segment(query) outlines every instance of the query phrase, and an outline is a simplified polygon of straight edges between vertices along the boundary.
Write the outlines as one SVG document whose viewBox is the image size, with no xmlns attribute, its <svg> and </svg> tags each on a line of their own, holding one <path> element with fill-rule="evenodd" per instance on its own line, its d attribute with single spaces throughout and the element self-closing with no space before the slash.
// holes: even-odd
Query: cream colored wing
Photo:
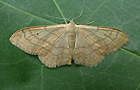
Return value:
<svg viewBox="0 0 140 90">
<path fill-rule="evenodd" d="M 74 59 L 76 64 L 79 64 L 89 66 L 97 65 L 104 57 L 104 55 L 110 54 L 111 53 L 119 49 L 129 41 L 129 39 L 126 33 L 115 28 L 110 27 L 106 27 L 98 26 L 99 27 L 94 26 L 80 25 L 76 25 L 76 39 L 74 51 L 73 55 L 73 59 Z"/>
<path fill-rule="evenodd" d="M 30 27 L 22 29 L 13 34 L 10 39 L 11 43 L 18 47 L 24 51 L 30 54 L 38 55 L 38 56 L 42 63 L 43 63 L 47 66 L 51 68 L 54 67 L 67 64 L 71 64 L 71 59 L 72 59 L 70 54 L 69 53 L 69 46 L 67 42 L 66 33 L 67 35 L 65 28 L 68 25 L 66 24 L 62 24 L 58 25 L 42 26 L 40 26 Z"/>
</svg>

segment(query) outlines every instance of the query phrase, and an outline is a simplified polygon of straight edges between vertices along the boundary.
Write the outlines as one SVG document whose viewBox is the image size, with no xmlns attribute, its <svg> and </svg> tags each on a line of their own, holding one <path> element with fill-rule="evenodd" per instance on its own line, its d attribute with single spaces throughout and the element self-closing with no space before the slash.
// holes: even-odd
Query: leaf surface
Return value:
<svg viewBox="0 0 140 90">
<path fill-rule="evenodd" d="M 140 7 L 140 0 L 80 0 L 0 0 L 0 18 L 1 22 L 0 27 L 0 89 L 3 90 L 64 90 L 139 90 L 140 88 L 140 27 L 139 25 L 140 21 L 140 13 L 139 15 Z M 94 20 L 95 22 L 90 25 L 95 26 L 103 26 L 114 27 L 119 29 L 127 33 L 130 39 L 129 43 L 118 51 L 112 54 L 105 56 L 104 60 L 99 64 L 95 67 L 89 68 L 91 67 L 80 66 L 73 63 L 71 66 L 64 66 L 53 69 L 48 68 L 40 62 L 37 56 L 27 54 L 10 43 L 9 39 L 13 33 L 22 28 L 33 26 L 50 25 L 66 23 L 68 21 L 61 19 L 51 18 L 46 15 L 58 17 L 71 19 L 78 16 L 83 8 L 83 12 L 82 16 L 74 20 L 75 23 L 88 23 Z"/>
</svg>

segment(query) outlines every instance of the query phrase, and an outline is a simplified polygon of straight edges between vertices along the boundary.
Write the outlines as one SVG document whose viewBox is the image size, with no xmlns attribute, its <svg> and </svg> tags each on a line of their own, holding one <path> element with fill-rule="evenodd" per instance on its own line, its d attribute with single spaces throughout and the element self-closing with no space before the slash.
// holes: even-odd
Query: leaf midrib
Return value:
<svg viewBox="0 0 140 90">
<path fill-rule="evenodd" d="M 47 20 L 43 18 L 37 16 L 29 13 L 20 9 L 17 8 L 3 1 L 0 1 L 2 3 L 8 6 L 9 7 L 10 7 L 18 11 L 30 16 L 38 19 L 52 24 L 57 24 L 57 23 Z M 64 19 L 65 23 L 67 23 L 67 22 L 63 13 L 59 6 L 55 0 L 52 1 L 55 3 L 55 4 L 58 10 Z M 140 58 L 140 56 L 136 54 L 122 48 L 120 50 L 135 57 Z"/>
</svg>

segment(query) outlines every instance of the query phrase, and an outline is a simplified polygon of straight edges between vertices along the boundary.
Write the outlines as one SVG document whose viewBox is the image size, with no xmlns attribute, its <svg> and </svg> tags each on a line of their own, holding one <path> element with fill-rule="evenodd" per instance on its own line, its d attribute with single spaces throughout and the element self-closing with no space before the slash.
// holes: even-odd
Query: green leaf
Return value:
<svg viewBox="0 0 140 90">
<path fill-rule="evenodd" d="M 0 0 L 0 22 L 1 20 L 0 29 L 0 89 L 3 90 L 140 90 L 140 29 L 140 0 Z M 9 40 L 10 36 L 19 29 L 31 26 L 49 25 L 66 23 L 66 21 L 62 19 L 59 19 L 47 17 L 47 15 L 58 17 L 71 19 L 78 16 L 83 8 L 83 12 L 82 16 L 77 19 L 74 19 L 75 23 L 86 23 L 90 22 L 94 20 L 95 22 L 90 25 L 94 26 L 103 26 L 114 27 L 119 29 L 125 32 L 129 35 L 130 39 L 129 43 L 118 51 L 112 54 L 105 56 L 104 60 L 99 64 L 95 67 L 89 68 L 91 67 L 80 66 L 73 63 L 71 66 L 64 66 L 53 69 L 47 67 L 41 63 L 37 56 L 27 54 L 21 50 L 11 44 Z"/>
</svg>

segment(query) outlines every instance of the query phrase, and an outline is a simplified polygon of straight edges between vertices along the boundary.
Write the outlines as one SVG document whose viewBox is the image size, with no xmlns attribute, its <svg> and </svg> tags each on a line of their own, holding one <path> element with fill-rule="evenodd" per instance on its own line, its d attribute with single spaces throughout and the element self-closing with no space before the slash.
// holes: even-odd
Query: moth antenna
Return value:
<svg viewBox="0 0 140 90">
<path fill-rule="evenodd" d="M 59 17 L 51 16 L 47 14 L 44 14 L 51 18 L 61 19 L 65 19 L 69 21 L 72 21 L 67 18 L 63 18 Z"/>
<path fill-rule="evenodd" d="M 73 19 L 73 20 L 78 18 L 81 17 L 82 13 L 83 13 L 83 9 L 82 8 L 80 15 L 74 18 Z"/>
</svg>

